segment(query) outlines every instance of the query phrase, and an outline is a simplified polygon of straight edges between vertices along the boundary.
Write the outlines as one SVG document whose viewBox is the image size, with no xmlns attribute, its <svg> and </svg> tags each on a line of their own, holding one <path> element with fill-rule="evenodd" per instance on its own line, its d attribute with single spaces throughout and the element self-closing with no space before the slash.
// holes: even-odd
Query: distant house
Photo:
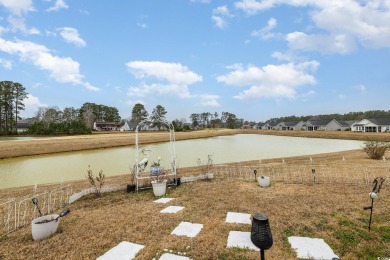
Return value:
<svg viewBox="0 0 390 260">
<path fill-rule="evenodd" d="M 121 131 L 134 131 L 134 127 L 132 122 L 128 121 L 125 121 L 124 125 L 123 125 L 118 129 Z"/>
<path fill-rule="evenodd" d="M 336 120 L 334 119 L 330 120 L 310 120 L 304 123 L 302 127 L 304 130 L 309 131 L 339 131 L 344 130 L 349 127 L 348 126 L 348 125 L 344 123 L 342 124 Z"/>
<path fill-rule="evenodd" d="M 354 123 L 351 128 L 351 131 L 358 132 L 389 132 L 390 130 L 390 118 L 376 118 L 374 119 L 363 119 Z"/>
<path fill-rule="evenodd" d="M 17 123 L 17 132 L 19 133 L 27 131 L 28 129 L 32 124 L 28 122 L 20 121 L 18 122 Z"/>
<path fill-rule="evenodd" d="M 253 126 L 253 129 L 265 129 L 263 128 L 265 124 L 266 123 L 261 122 L 258 123 Z"/>
<path fill-rule="evenodd" d="M 117 131 L 118 129 L 117 125 L 113 122 L 94 122 L 93 129 L 95 131 Z"/>
<path fill-rule="evenodd" d="M 272 130 L 278 129 L 277 128 L 277 127 L 279 123 L 280 122 L 268 122 L 270 123 L 265 123 L 263 127 L 263 129 Z"/>
<path fill-rule="evenodd" d="M 248 124 L 246 124 L 242 126 L 241 129 L 251 129 L 250 125 Z"/>
<path fill-rule="evenodd" d="M 290 121 L 286 122 L 280 122 L 277 126 L 279 131 L 280 130 L 301 130 L 304 123 L 303 121 Z"/>
</svg>

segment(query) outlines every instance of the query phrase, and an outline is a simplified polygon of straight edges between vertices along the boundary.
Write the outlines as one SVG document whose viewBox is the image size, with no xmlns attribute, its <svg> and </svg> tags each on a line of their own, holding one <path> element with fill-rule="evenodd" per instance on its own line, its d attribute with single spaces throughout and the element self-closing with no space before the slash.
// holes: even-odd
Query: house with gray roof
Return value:
<svg viewBox="0 0 390 260">
<path fill-rule="evenodd" d="M 330 120 L 309 120 L 303 124 L 302 129 L 308 131 L 337 131 L 346 130 L 349 126 L 345 122 L 341 123 L 334 119 Z"/>
<path fill-rule="evenodd" d="M 277 127 L 278 127 L 278 130 L 302 130 L 302 127 L 304 123 L 303 121 L 289 121 L 287 122 L 280 122 Z"/>
<path fill-rule="evenodd" d="M 356 132 L 389 132 L 390 130 L 390 118 L 375 118 L 373 119 L 363 119 L 353 124 L 351 128 L 351 131 Z"/>
</svg>

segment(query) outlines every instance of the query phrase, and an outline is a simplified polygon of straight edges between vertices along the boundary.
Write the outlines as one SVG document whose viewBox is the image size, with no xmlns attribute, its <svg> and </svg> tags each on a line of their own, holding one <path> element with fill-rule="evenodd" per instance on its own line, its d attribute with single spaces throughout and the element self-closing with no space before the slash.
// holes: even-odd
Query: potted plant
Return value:
<svg viewBox="0 0 390 260">
<path fill-rule="evenodd" d="M 31 225 L 32 236 L 34 240 L 39 240 L 44 239 L 50 236 L 56 232 L 58 227 L 60 218 L 68 214 L 71 211 L 68 209 L 66 209 L 60 213 L 60 215 L 56 214 L 52 214 L 41 216 L 32 220 Z"/>
<path fill-rule="evenodd" d="M 165 195 L 166 191 L 167 182 L 166 178 L 166 174 L 165 172 L 160 165 L 160 157 L 157 163 L 153 162 L 152 166 L 151 164 L 151 169 L 150 173 L 153 180 L 151 183 L 153 188 L 154 195 L 158 197 L 161 196 Z"/>
</svg>

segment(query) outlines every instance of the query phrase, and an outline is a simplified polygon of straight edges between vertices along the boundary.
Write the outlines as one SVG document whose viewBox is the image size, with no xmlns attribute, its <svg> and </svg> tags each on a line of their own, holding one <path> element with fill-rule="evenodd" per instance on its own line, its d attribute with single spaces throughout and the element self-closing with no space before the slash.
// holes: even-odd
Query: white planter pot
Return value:
<svg viewBox="0 0 390 260">
<path fill-rule="evenodd" d="M 152 184 L 154 195 L 158 197 L 165 195 L 166 191 L 166 188 L 167 180 L 162 181 L 164 182 L 159 182 L 153 181 L 151 182 Z"/>
<path fill-rule="evenodd" d="M 52 215 L 47 215 L 36 218 L 31 222 L 32 228 L 32 236 L 34 240 L 39 240 L 44 239 L 55 233 L 58 227 L 60 219 L 56 221 L 52 221 L 44 223 L 36 224 L 38 223 L 45 220 L 51 220 L 56 218 L 60 215 L 54 214 L 50 214 Z"/>
<path fill-rule="evenodd" d="M 260 186 L 263 187 L 269 187 L 270 185 L 270 177 L 266 176 L 259 176 L 261 177 L 257 177 L 257 180 Z"/>
</svg>

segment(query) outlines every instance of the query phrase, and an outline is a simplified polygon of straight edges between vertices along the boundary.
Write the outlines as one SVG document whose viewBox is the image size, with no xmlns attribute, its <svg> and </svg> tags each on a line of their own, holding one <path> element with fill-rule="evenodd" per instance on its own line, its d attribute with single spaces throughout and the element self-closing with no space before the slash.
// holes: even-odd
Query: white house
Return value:
<svg viewBox="0 0 390 260">
<path fill-rule="evenodd" d="M 303 121 L 290 121 L 286 122 L 281 122 L 277 125 L 277 129 L 280 130 L 301 130 L 304 123 Z"/>
<path fill-rule="evenodd" d="M 373 119 L 363 119 L 359 121 L 358 121 L 351 126 L 351 131 L 356 132 L 389 132 L 390 130 L 390 118 L 377 118 Z"/>
<path fill-rule="evenodd" d="M 309 120 L 303 124 L 302 129 L 308 131 L 338 131 L 345 130 L 350 126 L 344 122 L 342 123 L 341 123 L 334 119 L 330 120 Z"/>
<path fill-rule="evenodd" d="M 94 122 L 93 129 L 95 131 L 116 131 L 117 129 L 117 125 L 113 122 Z"/>
</svg>

